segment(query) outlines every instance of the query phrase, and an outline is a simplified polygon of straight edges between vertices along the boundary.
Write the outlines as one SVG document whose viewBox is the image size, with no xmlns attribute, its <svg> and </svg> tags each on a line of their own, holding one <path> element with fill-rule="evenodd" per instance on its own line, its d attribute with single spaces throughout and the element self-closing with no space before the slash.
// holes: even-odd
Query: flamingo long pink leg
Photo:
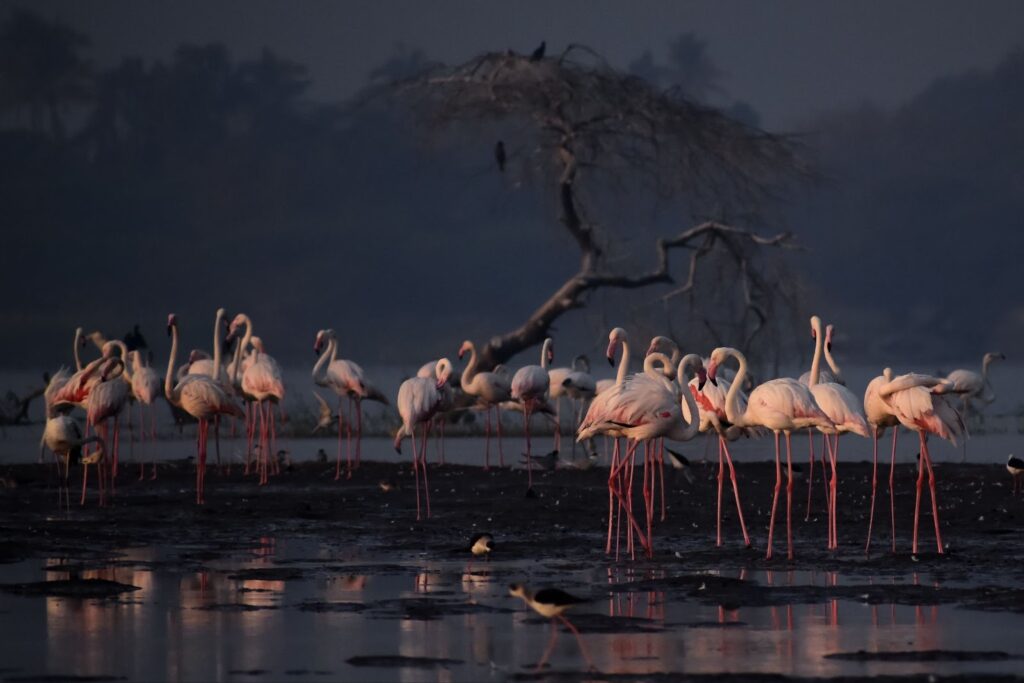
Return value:
<svg viewBox="0 0 1024 683">
<path fill-rule="evenodd" d="M 423 481 L 425 500 L 426 504 L 427 518 L 431 517 L 430 499 L 429 492 L 429 486 L 427 472 L 427 462 L 426 455 L 427 451 L 428 429 L 429 423 L 425 423 L 423 429 L 423 442 L 421 446 L 422 450 L 420 461 L 420 465 L 423 473 Z"/>
<path fill-rule="evenodd" d="M 873 440 L 873 458 L 872 481 L 872 492 L 869 511 L 869 524 L 865 549 L 865 554 L 869 554 L 872 534 L 877 484 L 877 471 L 878 442 L 879 436 L 878 429 L 875 425 L 871 425 Z"/>
<path fill-rule="evenodd" d="M 415 481 L 415 487 L 417 510 L 416 520 L 419 521 L 421 517 L 420 486 L 419 479 L 419 460 L 415 432 L 415 427 L 412 428 L 411 434 L 413 461 Z"/>
<path fill-rule="evenodd" d="M 896 553 L 895 518 L 894 485 L 894 477 L 897 439 L 899 429 L 898 426 L 893 426 L 893 438 L 891 458 L 891 463 L 889 479 L 890 506 L 891 512 L 891 524 L 892 552 Z"/>
<path fill-rule="evenodd" d="M 156 433 L 155 428 L 156 416 L 155 405 L 150 404 L 149 409 L 151 424 L 151 440 L 153 449 L 155 449 Z M 155 450 L 152 450 L 151 461 L 152 472 L 151 479 L 154 480 L 157 478 L 157 466 Z"/>
<path fill-rule="evenodd" d="M 927 443 L 927 437 L 924 437 L 922 450 L 924 461 L 928 474 L 932 505 L 933 519 L 937 549 L 937 554 L 944 554 L 944 549 L 941 538 L 940 525 L 938 511 L 935 478 Z"/>
<path fill-rule="evenodd" d="M 794 556 L 792 538 L 792 498 L 793 482 L 792 471 L 791 448 L 791 435 L 789 431 L 785 431 L 787 454 L 787 533 L 788 559 L 792 560 Z"/>
<path fill-rule="evenodd" d="M 502 425 L 500 407 L 496 405 L 496 426 L 499 456 L 499 466 L 504 469 L 502 432 L 501 429 Z"/>
<path fill-rule="evenodd" d="M 532 488 L 532 455 L 531 446 L 530 423 L 531 412 L 529 404 L 529 401 L 524 403 L 524 419 L 526 436 L 527 454 L 528 484 L 528 490 Z"/>
<path fill-rule="evenodd" d="M 362 420 L 361 401 L 362 399 L 357 397 L 355 400 L 356 406 L 356 454 L 356 469 L 361 465 L 361 436 Z"/>
<path fill-rule="evenodd" d="M 774 525 L 779 494 L 781 489 L 780 439 L 779 432 L 775 432 L 775 448 L 776 480 L 770 516 L 769 529 L 766 558 L 771 560 L 773 552 Z"/>
<path fill-rule="evenodd" d="M 490 470 L 489 459 L 490 448 L 491 426 L 491 407 L 487 406 L 485 410 L 485 471 Z"/>
<path fill-rule="evenodd" d="M 353 400 L 350 396 L 348 399 L 348 417 L 346 425 L 346 449 L 347 471 L 347 478 L 351 478 L 352 474 L 352 434 L 353 412 Z"/>
<path fill-rule="evenodd" d="M 664 439 L 659 439 L 659 447 L 657 456 L 660 481 L 661 507 L 661 521 L 664 522 L 667 518 L 666 512 L 665 493 L 664 468 Z"/>
<path fill-rule="evenodd" d="M 838 455 L 838 447 L 840 434 L 837 432 L 834 438 L 834 444 L 832 449 L 831 458 L 832 473 L 831 486 L 832 522 L 832 549 L 838 549 L 838 543 L 837 518 L 838 517 L 837 504 L 837 497 L 838 493 L 837 489 L 838 481 L 837 467 Z"/>
<path fill-rule="evenodd" d="M 745 524 L 738 488 L 738 484 L 734 465 L 727 444 L 724 439 L 721 439 L 721 446 L 724 452 L 726 463 L 729 469 L 731 482 L 732 483 L 739 521 L 741 525 L 741 529 L 744 539 L 745 547 L 750 547 L 751 544 Z"/>
<path fill-rule="evenodd" d="M 608 520 L 608 532 L 606 548 L 606 554 L 610 554 L 612 545 L 613 520 L 615 517 L 615 483 L 614 479 L 617 466 L 619 450 L 619 443 L 617 438 L 614 444 L 609 473 L 608 488 L 609 493 L 608 498 L 609 503 Z"/>
<path fill-rule="evenodd" d="M 724 477 L 724 458 L 721 438 L 718 445 L 718 455 L 719 463 L 717 497 L 717 535 L 716 546 L 721 547 L 722 543 L 721 525 L 722 519 L 722 504 Z"/>
<path fill-rule="evenodd" d="M 340 480 L 341 476 L 341 462 L 343 438 L 343 419 L 342 396 L 339 394 L 338 401 L 338 448 L 336 462 L 335 481 Z"/>
<path fill-rule="evenodd" d="M 140 453 L 138 458 L 140 470 L 138 480 L 141 481 L 144 479 L 144 474 L 145 470 L 144 465 L 144 459 L 142 453 L 144 451 L 145 425 L 143 414 L 143 406 L 141 400 L 138 404 L 138 408 L 140 431 L 139 437 Z M 134 441 L 134 430 L 132 436 Z"/>
<path fill-rule="evenodd" d="M 806 512 L 805 517 L 805 521 L 809 521 L 812 509 L 812 500 L 813 478 L 815 460 L 814 453 L 813 429 L 808 428 L 809 446 L 809 458 L 808 481 L 808 492 Z"/>
<path fill-rule="evenodd" d="M 111 489 L 113 493 L 114 481 L 117 475 L 119 454 L 119 416 L 115 415 L 113 419 L 114 426 L 113 455 L 113 461 L 111 473 Z"/>
<path fill-rule="evenodd" d="M 245 401 L 245 418 L 246 428 L 247 448 L 244 475 L 249 475 L 251 470 L 253 445 L 255 426 L 255 416 L 252 403 L 251 401 Z"/>
</svg>

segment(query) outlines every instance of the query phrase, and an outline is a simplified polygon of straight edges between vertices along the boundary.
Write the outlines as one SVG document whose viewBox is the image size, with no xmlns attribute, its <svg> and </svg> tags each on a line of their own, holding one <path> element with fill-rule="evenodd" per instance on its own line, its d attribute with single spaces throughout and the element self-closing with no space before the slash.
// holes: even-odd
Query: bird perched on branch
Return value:
<svg viewBox="0 0 1024 683">
<path fill-rule="evenodd" d="M 544 58 L 546 50 L 546 41 L 542 41 L 540 45 L 531 53 L 530 60 L 532 62 L 536 62 L 541 60 Z"/>
</svg>

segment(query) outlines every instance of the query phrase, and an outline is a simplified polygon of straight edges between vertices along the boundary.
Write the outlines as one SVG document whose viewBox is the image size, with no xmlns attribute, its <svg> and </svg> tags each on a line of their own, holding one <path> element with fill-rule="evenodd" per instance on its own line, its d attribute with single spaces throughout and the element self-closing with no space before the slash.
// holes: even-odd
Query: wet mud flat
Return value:
<svg viewBox="0 0 1024 683">
<path fill-rule="evenodd" d="M 279 612 L 315 619 L 357 620 L 371 630 L 395 622 L 423 626 L 424 649 L 413 652 L 377 638 L 337 659 L 224 668 L 224 678 L 234 680 L 391 680 L 411 674 L 414 680 L 456 679 L 654 680 L 717 679 L 715 663 L 667 654 L 659 646 L 715 632 L 725 641 L 748 629 L 785 632 L 794 619 L 842 634 L 840 612 L 864 609 L 870 624 L 904 612 L 939 629 L 943 615 L 966 614 L 975 629 L 1024 625 L 1024 498 L 1011 496 L 1009 476 L 1001 466 L 943 464 L 936 468 L 944 556 L 936 553 L 928 487 L 923 490 L 919 554 L 909 553 L 917 468 L 899 464 L 896 474 L 897 554 L 891 553 L 887 467 L 880 470 L 873 551 L 865 555 L 871 464 L 842 462 L 838 504 L 839 551 L 827 552 L 823 484 L 815 467 L 810 520 L 805 521 L 808 494 L 805 461 L 793 489 L 794 561 L 785 560 L 785 485 L 776 526 L 775 559 L 764 559 L 775 464 L 747 463 L 738 466 L 743 507 L 754 548 L 744 549 L 728 480 L 723 493 L 723 548 L 714 547 L 718 464 L 694 464 L 695 482 L 666 469 L 666 522 L 655 521 L 655 558 L 611 559 L 604 552 L 607 523 L 607 468 L 534 472 L 534 496 L 526 496 L 526 471 L 430 464 L 431 518 L 416 522 L 412 466 L 364 462 L 351 478 L 335 481 L 333 464 L 301 463 L 287 469 L 262 487 L 236 467 L 229 473 L 210 467 L 205 507 L 193 505 L 193 464 L 182 461 L 161 466 L 157 481 L 136 481 L 134 467 L 124 467 L 115 494 L 104 509 L 97 507 L 94 488 L 85 507 L 74 504 L 66 514 L 59 509 L 52 465 L 16 465 L 4 471 L 9 484 L 0 494 L 0 588 L 16 606 L 36 600 L 91 601 L 109 608 L 149 603 L 152 590 L 137 579 L 152 576 L 197 580 L 201 598 L 187 609 L 219 619 L 253 619 Z M 852 647 L 839 636 L 805 652 L 783 653 L 781 661 L 822 660 L 771 672 L 771 665 L 722 660 L 722 668 L 749 680 L 774 680 L 779 673 L 836 680 L 921 678 L 928 676 L 1003 679 L 1024 670 L 1024 639 L 1018 647 L 941 647 L 893 639 L 871 647 Z M 596 673 L 585 671 L 568 634 L 548 669 L 532 671 L 548 636 L 547 621 L 524 612 L 522 603 L 503 596 L 511 581 L 558 586 L 593 602 L 573 612 L 573 621 L 588 639 L 609 638 L 610 650 Z M 531 634 L 526 655 L 488 641 L 487 654 L 430 648 L 442 624 L 503 624 L 514 620 Z M 490 562 L 470 561 L 466 542 L 478 530 L 494 534 L 496 550 Z M 0 679 L 47 680 L 37 667 L 10 662 Z M 614 649 L 639 638 L 655 643 L 653 654 Z M 88 675 L 141 678 L 114 665 Z M 34 567 L 31 573 L 5 572 L 4 567 Z M 376 580 L 376 593 L 360 586 Z M 232 588 L 207 590 L 216 581 Z"/>
</svg>

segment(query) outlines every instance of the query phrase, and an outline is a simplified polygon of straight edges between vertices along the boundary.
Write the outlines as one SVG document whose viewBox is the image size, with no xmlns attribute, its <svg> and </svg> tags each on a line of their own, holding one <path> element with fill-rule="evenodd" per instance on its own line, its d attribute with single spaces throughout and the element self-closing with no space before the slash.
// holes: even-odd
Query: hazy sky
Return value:
<svg viewBox="0 0 1024 683">
<path fill-rule="evenodd" d="M 525 53 L 546 38 L 552 51 L 572 40 L 593 46 L 617 66 L 624 66 L 648 47 L 663 58 L 669 40 L 688 31 L 706 40 L 713 60 L 725 73 L 724 85 L 731 97 L 752 103 L 768 127 L 785 128 L 796 126 L 817 112 L 867 100 L 884 105 L 899 104 L 936 77 L 976 67 L 990 67 L 1015 46 L 1024 44 L 1021 2 L 1015 0 L 957 1 L 808 1 L 720 0 L 699 2 L 578 0 L 553 2 L 405 1 L 246 0 L 238 3 L 201 0 L 154 2 L 146 0 L 36 0 L 1 3 L 8 6 L 29 6 L 46 16 L 59 17 L 93 37 L 92 55 L 104 66 L 126 55 L 166 56 L 181 42 L 225 42 L 240 55 L 251 55 L 264 45 L 311 67 L 314 96 L 347 96 L 364 83 L 368 71 L 395 52 L 396 43 L 424 49 L 429 56 L 448 62 L 463 60 L 481 51 L 510 47 Z"/>
</svg>

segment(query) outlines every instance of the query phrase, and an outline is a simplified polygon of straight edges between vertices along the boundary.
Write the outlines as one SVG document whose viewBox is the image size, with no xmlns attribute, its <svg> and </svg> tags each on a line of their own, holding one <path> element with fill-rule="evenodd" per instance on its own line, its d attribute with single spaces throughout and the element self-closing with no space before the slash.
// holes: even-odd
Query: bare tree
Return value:
<svg viewBox="0 0 1024 683">
<path fill-rule="evenodd" d="M 765 326 L 777 292 L 758 264 L 759 251 L 796 246 L 790 233 L 765 236 L 718 220 L 703 221 L 673 237 L 657 240 L 654 265 L 646 272 L 630 273 L 613 264 L 614 236 L 591 219 L 589 195 L 613 186 L 643 187 L 653 198 L 681 199 L 694 215 L 710 207 L 729 207 L 729 213 L 756 220 L 766 203 L 779 197 L 793 180 L 810 173 L 793 139 L 753 128 L 709 107 L 696 104 L 676 90 L 663 90 L 638 77 L 614 70 L 591 50 L 574 44 L 558 56 L 535 61 L 511 52 L 484 54 L 456 67 L 439 67 L 398 83 L 394 91 L 411 103 L 420 120 L 433 129 L 496 125 L 512 128 L 513 137 L 505 136 L 505 146 L 536 150 L 530 156 L 550 172 L 557 187 L 561 222 L 580 250 L 580 267 L 522 325 L 489 341 L 481 352 L 484 363 L 494 365 L 543 340 L 556 320 L 570 310 L 585 307 L 592 292 L 604 288 L 634 289 L 678 282 L 671 269 L 670 252 L 678 249 L 690 252 L 688 273 L 670 297 L 684 295 L 693 311 L 701 307 L 701 298 L 693 295 L 704 282 L 698 273 L 705 262 L 731 266 L 739 298 L 743 342 L 749 344 Z"/>
</svg>

